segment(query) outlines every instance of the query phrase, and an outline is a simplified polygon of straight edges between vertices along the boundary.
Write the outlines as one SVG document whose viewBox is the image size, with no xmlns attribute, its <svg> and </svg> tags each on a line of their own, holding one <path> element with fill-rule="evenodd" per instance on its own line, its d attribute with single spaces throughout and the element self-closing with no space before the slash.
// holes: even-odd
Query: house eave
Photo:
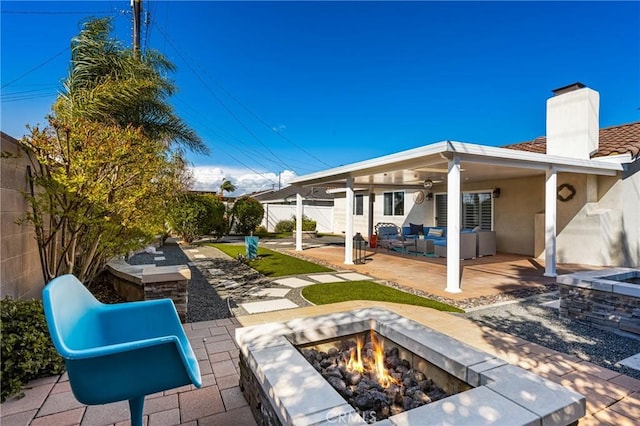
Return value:
<svg viewBox="0 0 640 426">
<path fill-rule="evenodd" d="M 348 177 L 355 178 L 383 173 L 394 170 L 403 170 L 443 163 L 457 156 L 462 163 L 475 163 L 503 167 L 541 171 L 547 170 L 552 168 L 559 172 L 566 172 L 613 176 L 625 169 L 621 161 L 584 160 L 516 150 L 467 143 L 448 141 L 443 141 L 426 146 L 350 164 L 298 177 L 290 182 L 297 186 L 311 186 L 315 185 L 330 186 L 343 186 L 345 181 Z M 490 173 L 485 178 L 491 178 Z M 370 185 L 378 187 L 377 183 Z M 399 184 L 409 184 L 403 182 Z"/>
</svg>

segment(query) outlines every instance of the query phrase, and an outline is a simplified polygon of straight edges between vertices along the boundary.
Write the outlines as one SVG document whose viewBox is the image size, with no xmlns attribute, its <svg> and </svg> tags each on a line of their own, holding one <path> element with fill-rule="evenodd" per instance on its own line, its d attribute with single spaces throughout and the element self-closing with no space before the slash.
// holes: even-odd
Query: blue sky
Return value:
<svg viewBox="0 0 640 426">
<path fill-rule="evenodd" d="M 545 133 L 545 106 L 552 89 L 579 81 L 601 93 L 600 122 L 602 127 L 640 121 L 640 2 L 231 2 L 143 1 L 143 9 L 150 12 L 150 25 L 143 27 L 143 46 L 161 51 L 179 68 L 171 77 L 180 89 L 172 102 L 178 113 L 196 130 L 211 149 L 211 156 L 188 155 L 201 188 L 218 188 L 222 177 L 230 178 L 239 188 L 238 193 L 276 187 L 295 175 L 301 175 L 447 139 L 496 146 L 530 140 Z M 131 17 L 129 0 L 55 2 L 1 1 L 1 33 L 2 131 L 16 137 L 23 136 L 25 123 L 42 123 L 69 66 L 69 41 L 78 31 L 80 21 L 89 16 L 114 16 L 115 36 L 131 45 Z"/>
</svg>

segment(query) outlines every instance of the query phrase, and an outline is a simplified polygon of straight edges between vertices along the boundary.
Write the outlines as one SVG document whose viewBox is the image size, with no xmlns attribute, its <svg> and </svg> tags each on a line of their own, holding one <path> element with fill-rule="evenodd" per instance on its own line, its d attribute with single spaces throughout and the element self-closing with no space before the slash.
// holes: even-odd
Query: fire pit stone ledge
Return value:
<svg viewBox="0 0 640 426">
<path fill-rule="evenodd" d="M 305 359 L 295 346 L 334 339 L 373 330 L 469 385 L 470 389 L 377 422 L 378 426 L 403 426 L 423 423 L 428 418 L 430 424 L 457 424 L 560 425 L 575 424 L 586 413 L 586 401 L 584 396 L 425 326 L 385 309 L 372 308 L 356 310 L 236 329 L 235 337 L 240 349 L 241 386 L 259 425 L 363 425 L 372 420 L 365 418 L 342 397 Z"/>
</svg>

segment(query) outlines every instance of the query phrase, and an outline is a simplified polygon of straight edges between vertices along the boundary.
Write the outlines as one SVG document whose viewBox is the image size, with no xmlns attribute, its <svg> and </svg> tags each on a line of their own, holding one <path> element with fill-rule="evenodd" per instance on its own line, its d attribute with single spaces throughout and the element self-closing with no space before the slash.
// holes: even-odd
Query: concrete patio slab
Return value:
<svg viewBox="0 0 640 426">
<path fill-rule="evenodd" d="M 345 281 L 345 279 L 333 274 L 319 274 L 315 275 L 310 275 L 307 277 L 321 283 L 328 283 Z"/>
<path fill-rule="evenodd" d="M 293 288 L 298 288 L 314 284 L 314 282 L 309 280 L 295 277 L 291 277 L 289 278 L 285 278 L 279 279 L 274 281 L 274 283 L 282 285 Z"/>
<path fill-rule="evenodd" d="M 243 308 L 249 313 L 251 314 L 290 309 L 296 308 L 299 306 L 287 299 L 277 299 L 274 300 L 255 302 L 246 303 L 239 305 Z"/>
<path fill-rule="evenodd" d="M 266 289 L 261 289 L 252 293 L 252 294 L 256 296 L 267 297 L 274 297 L 283 298 L 291 291 L 290 289 L 272 288 L 264 288 Z"/>
<path fill-rule="evenodd" d="M 369 276 L 357 273 L 340 273 L 335 275 L 339 277 L 349 281 L 355 281 L 369 280 L 373 279 Z"/>
<path fill-rule="evenodd" d="M 637 354 L 619 361 L 619 365 L 620 364 L 624 366 L 638 370 L 640 370 L 640 353 Z"/>
</svg>

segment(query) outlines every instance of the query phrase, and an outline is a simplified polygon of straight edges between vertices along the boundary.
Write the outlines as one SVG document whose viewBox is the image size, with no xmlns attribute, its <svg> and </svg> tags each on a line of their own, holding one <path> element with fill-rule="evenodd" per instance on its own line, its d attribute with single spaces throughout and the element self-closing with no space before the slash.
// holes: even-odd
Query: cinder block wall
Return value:
<svg viewBox="0 0 640 426">
<path fill-rule="evenodd" d="M 16 223 L 30 208 L 21 193 L 29 190 L 27 175 L 27 167 L 30 163 L 28 155 L 20 146 L 16 139 L 1 132 L 0 157 L 0 297 L 9 296 L 16 299 L 41 298 L 41 293 L 44 283 L 40 260 L 33 227 L 26 224 L 20 226 Z"/>
</svg>

